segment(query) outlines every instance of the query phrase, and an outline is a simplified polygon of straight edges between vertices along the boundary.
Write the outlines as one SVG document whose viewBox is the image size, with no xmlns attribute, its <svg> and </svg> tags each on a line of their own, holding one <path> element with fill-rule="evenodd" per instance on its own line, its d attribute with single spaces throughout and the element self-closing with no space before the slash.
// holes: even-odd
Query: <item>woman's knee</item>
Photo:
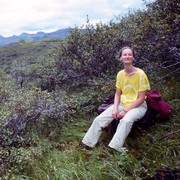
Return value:
<svg viewBox="0 0 180 180">
<path fill-rule="evenodd" d="M 106 116 L 99 116 L 101 115 L 98 116 L 94 119 L 93 124 L 102 128 L 103 128 L 109 125 L 110 122 L 113 121 L 113 117 L 109 116 L 108 117 Z"/>
<path fill-rule="evenodd" d="M 124 119 L 127 121 L 134 122 L 142 118 L 144 115 L 146 111 L 146 109 L 144 108 L 139 109 L 137 108 L 138 109 L 133 109 L 128 112 L 125 116 Z"/>
<path fill-rule="evenodd" d="M 120 120 L 123 122 L 120 122 L 126 126 L 132 125 L 134 121 L 133 119 L 124 119 Z"/>
<path fill-rule="evenodd" d="M 101 119 L 100 116 L 98 116 L 94 119 L 93 123 L 100 123 L 98 122 L 102 120 Z"/>
<path fill-rule="evenodd" d="M 103 117 L 99 115 L 100 116 L 98 116 L 94 119 L 93 124 L 100 126 L 100 127 L 103 126 Z"/>
</svg>

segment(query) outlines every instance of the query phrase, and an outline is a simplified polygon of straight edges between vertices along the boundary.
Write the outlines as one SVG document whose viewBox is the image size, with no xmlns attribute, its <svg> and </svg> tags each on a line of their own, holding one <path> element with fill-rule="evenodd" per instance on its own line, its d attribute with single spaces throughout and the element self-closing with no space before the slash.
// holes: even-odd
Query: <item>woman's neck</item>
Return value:
<svg viewBox="0 0 180 180">
<path fill-rule="evenodd" d="M 135 67 L 132 65 L 125 65 L 124 68 L 125 72 L 127 76 L 131 76 L 135 74 L 137 70 L 136 67 Z"/>
</svg>

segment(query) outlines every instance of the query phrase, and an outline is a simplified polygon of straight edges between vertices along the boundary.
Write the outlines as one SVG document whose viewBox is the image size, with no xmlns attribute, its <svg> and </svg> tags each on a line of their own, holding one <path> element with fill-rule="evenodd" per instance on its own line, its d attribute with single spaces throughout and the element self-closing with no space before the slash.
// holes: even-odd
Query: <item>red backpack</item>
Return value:
<svg viewBox="0 0 180 180">
<path fill-rule="evenodd" d="M 155 90 L 152 90 L 146 93 L 146 97 L 147 95 L 146 100 L 147 104 L 149 108 L 156 110 L 159 115 L 160 118 L 163 119 L 169 119 L 172 112 L 172 107 L 167 102 L 163 100 L 161 95 L 159 91 Z"/>
</svg>

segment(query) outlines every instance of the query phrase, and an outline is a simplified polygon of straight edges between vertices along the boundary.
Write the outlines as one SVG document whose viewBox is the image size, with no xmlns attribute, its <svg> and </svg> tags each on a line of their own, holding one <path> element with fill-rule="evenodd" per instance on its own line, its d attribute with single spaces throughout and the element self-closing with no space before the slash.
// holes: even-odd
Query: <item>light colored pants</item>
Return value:
<svg viewBox="0 0 180 180">
<path fill-rule="evenodd" d="M 144 102 L 138 107 L 131 110 L 127 112 L 123 118 L 118 121 L 120 121 L 117 127 L 117 129 L 113 137 L 108 146 L 119 151 L 120 151 L 124 144 L 124 142 L 126 138 L 130 132 L 133 124 L 136 120 L 137 121 L 142 118 L 145 114 L 147 110 L 147 106 L 146 102 Z M 94 147 L 98 141 L 99 138 L 102 132 L 102 129 L 106 127 L 112 122 L 114 118 L 112 114 L 114 105 L 112 105 L 103 112 L 98 116 L 95 118 L 92 124 L 85 135 L 82 141 L 84 144 L 90 147 Z M 119 104 L 118 109 L 119 113 L 120 112 L 123 110 L 124 106 L 121 104 Z"/>
</svg>

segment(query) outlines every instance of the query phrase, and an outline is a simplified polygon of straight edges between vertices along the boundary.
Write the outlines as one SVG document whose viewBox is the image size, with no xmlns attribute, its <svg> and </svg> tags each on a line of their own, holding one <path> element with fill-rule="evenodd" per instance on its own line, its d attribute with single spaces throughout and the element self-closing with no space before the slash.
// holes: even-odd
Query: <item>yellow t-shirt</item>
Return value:
<svg viewBox="0 0 180 180">
<path fill-rule="evenodd" d="M 135 101 L 137 100 L 138 96 L 138 92 L 150 90 L 150 85 L 147 76 L 143 70 L 138 68 L 135 74 L 131 76 L 126 76 L 125 71 L 126 70 L 122 70 L 117 74 L 116 87 L 116 88 L 120 89 L 122 93 L 121 95 L 121 99 L 120 100 L 122 104 L 126 107 L 127 107 Z"/>
</svg>

